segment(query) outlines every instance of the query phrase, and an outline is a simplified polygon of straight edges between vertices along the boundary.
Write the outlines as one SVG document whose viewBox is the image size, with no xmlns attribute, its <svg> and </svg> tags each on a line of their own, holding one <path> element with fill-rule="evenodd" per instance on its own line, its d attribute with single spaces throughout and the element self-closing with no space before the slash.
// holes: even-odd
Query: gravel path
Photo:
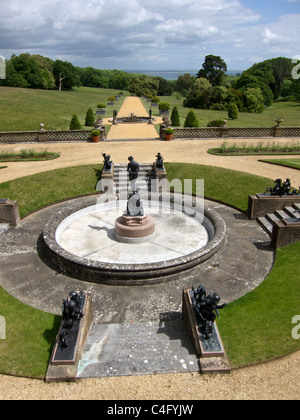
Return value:
<svg viewBox="0 0 300 420">
<path fill-rule="evenodd" d="M 77 399 L 84 400 L 88 399 L 111 400 L 225 400 L 298 400 L 300 388 L 299 384 L 300 370 L 300 351 L 291 355 L 278 360 L 255 366 L 234 370 L 228 375 L 201 375 L 196 373 L 114 377 L 108 378 L 86 379 L 79 380 L 75 383 L 47 383 L 37 380 L 4 376 L 0 375 L 0 399 L 46 399 L 50 400 L 59 399 Z"/>
<path fill-rule="evenodd" d="M 90 164 L 98 164 L 103 162 L 102 153 L 110 154 L 112 159 L 115 163 L 127 163 L 128 156 L 132 154 L 137 161 L 147 163 L 153 162 L 157 153 L 160 152 L 164 158 L 166 162 L 188 162 L 198 164 L 203 164 L 237 170 L 270 178 L 275 180 L 278 177 L 283 179 L 290 178 L 294 186 L 298 187 L 300 184 L 300 171 L 264 163 L 258 161 L 263 156 L 235 157 L 228 156 L 224 157 L 209 155 L 206 151 L 210 148 L 216 147 L 220 144 L 220 140 L 174 140 L 170 142 L 149 140 L 137 141 L 123 141 L 94 143 L 62 143 L 56 144 L 50 143 L 42 145 L 26 145 L 25 148 L 30 148 L 34 147 L 35 151 L 42 150 L 60 152 L 60 158 L 51 161 L 33 162 L 21 162 L 3 163 L 7 168 L 0 170 L 0 181 L 3 182 L 23 176 L 39 173 L 44 171 L 67 167 Z M 17 152 L 24 148 L 24 144 L 20 145 L 13 144 L 0 146 L 0 150 L 9 150 Z M 239 143 L 239 140 L 228 140 L 228 143 L 232 142 Z M 292 143 L 288 139 L 280 141 Z M 278 159 L 283 157 L 278 156 Z"/>
<path fill-rule="evenodd" d="M 124 123 L 120 124 L 116 125 L 112 125 L 107 137 L 108 140 L 113 139 L 128 139 L 132 138 L 141 139 L 157 138 L 158 134 L 154 126 L 147 123 L 130 123 L 126 124 Z M 148 112 L 145 108 L 141 101 L 138 97 L 126 97 L 118 113 L 117 118 L 126 117 L 131 116 L 131 113 L 139 117 L 148 117 Z M 156 117 L 155 123 L 159 123 L 162 122 L 162 119 Z"/>
<path fill-rule="evenodd" d="M 156 399 L 167 400 L 236 399 L 298 399 L 300 392 L 299 378 L 300 374 L 300 351 L 286 357 L 260 365 L 235 370 L 229 375 L 202 375 L 195 373 L 137 376 L 79 380 L 75 383 L 67 383 L 47 384 L 39 380 L 11 377 L 0 374 L 0 400 L 8 399 L 50 399 L 60 399 L 147 400 Z M 7 163 L 7 168 L 0 171 L 0 182 L 6 181 L 24 176 L 58 168 L 89 164 L 97 164 L 103 161 L 101 152 L 109 153 L 115 163 L 125 163 L 131 153 L 137 161 L 148 163 L 155 160 L 155 156 L 159 151 L 167 162 L 186 162 L 210 165 L 242 171 L 271 178 L 290 178 L 294 186 L 300 186 L 300 171 L 293 170 L 259 162 L 259 157 L 219 157 L 207 154 L 207 149 L 220 145 L 220 140 L 191 140 L 166 142 L 157 140 L 134 142 L 123 141 L 115 142 L 92 143 L 54 144 L 27 146 L 39 150 L 57 151 L 61 153 L 60 158 L 53 161 L 20 163 Z M 137 108 L 137 98 L 128 98 L 120 111 L 139 115 L 143 111 Z M 23 144 L 0 146 L 0 149 L 17 151 L 25 148 Z M 228 143 L 242 143 L 246 140 L 229 139 Z M 295 139 L 285 139 L 281 143 L 292 143 Z M 148 130 L 149 126 L 141 123 L 144 128 Z M 123 131 L 123 137 L 128 135 Z M 123 127 L 120 123 L 118 130 Z"/>
</svg>

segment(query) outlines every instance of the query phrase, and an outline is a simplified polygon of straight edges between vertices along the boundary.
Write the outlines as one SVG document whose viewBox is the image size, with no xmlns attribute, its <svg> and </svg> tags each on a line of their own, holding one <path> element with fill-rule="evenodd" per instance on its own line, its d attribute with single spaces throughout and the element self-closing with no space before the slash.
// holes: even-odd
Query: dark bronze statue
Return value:
<svg viewBox="0 0 300 420">
<path fill-rule="evenodd" d="M 191 298 L 196 317 L 200 324 L 199 328 L 202 338 L 207 339 L 211 338 L 213 330 L 213 325 L 217 316 L 218 318 L 219 316 L 218 310 L 223 308 L 227 304 L 218 305 L 220 301 L 220 297 L 216 292 L 212 295 L 206 295 L 206 291 L 204 286 L 199 286 L 196 290 L 193 286 L 191 293 Z"/>
<path fill-rule="evenodd" d="M 133 193 L 136 193 L 137 191 L 137 187 L 136 182 L 140 168 L 139 164 L 136 162 L 132 156 L 129 156 L 128 158 L 129 162 L 127 166 L 127 171 L 129 175 L 129 178 L 130 180 Z"/>
<path fill-rule="evenodd" d="M 66 348 L 69 346 L 68 339 L 69 332 L 72 328 L 75 322 L 80 320 L 84 316 L 83 311 L 83 293 L 82 289 L 79 293 L 71 291 L 68 298 L 63 300 L 62 307 L 62 326 L 61 331 L 59 337 L 61 346 Z"/>
<path fill-rule="evenodd" d="M 164 160 L 161 154 L 159 152 L 156 156 L 157 159 L 156 160 L 155 165 L 158 170 L 164 170 L 163 160 Z"/>
<path fill-rule="evenodd" d="M 299 195 L 300 191 L 297 190 L 291 187 L 291 183 L 289 178 L 288 178 L 283 183 L 281 179 L 277 179 L 274 181 L 275 185 L 273 188 L 269 187 L 267 188 L 265 193 L 270 193 L 270 195 L 274 196 L 293 195 Z"/>
<path fill-rule="evenodd" d="M 110 159 L 110 155 L 106 155 L 106 153 L 102 153 L 103 159 L 104 157 L 104 162 L 103 171 L 109 172 L 111 169 L 112 161 Z"/>
</svg>

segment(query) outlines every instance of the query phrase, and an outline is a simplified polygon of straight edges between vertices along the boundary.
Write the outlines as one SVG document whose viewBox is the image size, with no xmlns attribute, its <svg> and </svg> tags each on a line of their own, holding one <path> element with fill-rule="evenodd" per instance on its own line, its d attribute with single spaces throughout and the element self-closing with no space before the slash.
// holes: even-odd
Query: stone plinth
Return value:
<svg viewBox="0 0 300 420">
<path fill-rule="evenodd" d="M 164 166 L 160 169 L 159 167 L 158 169 L 155 163 L 153 163 L 153 166 L 155 170 L 155 174 L 156 178 L 160 181 L 162 179 L 166 179 L 167 177 L 167 173 Z"/>
<path fill-rule="evenodd" d="M 149 215 L 139 216 L 129 216 L 123 215 L 116 220 L 115 225 L 115 237 L 119 242 L 132 243 L 137 243 L 147 241 L 152 239 L 155 235 L 155 222 L 153 217 Z"/>
<path fill-rule="evenodd" d="M 76 380 L 78 364 L 79 363 L 92 322 L 93 317 L 92 310 L 92 301 L 90 293 L 84 293 L 85 300 L 83 310 L 84 315 L 74 330 L 74 333 L 70 334 L 70 343 L 68 348 L 63 349 L 59 348 L 59 337 L 62 326 L 62 322 L 58 332 L 50 361 L 46 375 L 45 380 L 47 382 L 72 381 Z"/>
<path fill-rule="evenodd" d="M 300 222 L 296 219 L 288 219 L 286 220 L 279 220 L 274 221 L 272 233 L 271 243 L 274 248 L 282 247 L 291 244 L 300 240 Z"/>
<path fill-rule="evenodd" d="M 182 314 L 186 327 L 189 333 L 190 337 L 194 344 L 197 356 L 199 357 L 199 362 L 201 373 L 230 373 L 230 366 L 216 323 L 213 326 L 213 333 L 211 339 L 203 339 L 199 331 L 199 327 L 192 304 L 190 293 L 190 289 L 183 289 Z"/>
<path fill-rule="evenodd" d="M 18 225 L 20 221 L 19 211 L 18 207 L 17 202 L 16 200 L 4 199 L 0 199 L 0 223 L 9 223 L 11 227 L 12 226 L 14 227 Z"/>
<path fill-rule="evenodd" d="M 103 168 L 101 176 L 101 179 L 108 179 L 113 180 L 114 174 L 114 164 L 112 161 L 111 166 L 112 167 L 108 170 L 104 168 Z"/>
<path fill-rule="evenodd" d="M 249 219 L 253 220 L 259 217 L 264 216 L 269 213 L 272 213 L 277 210 L 281 210 L 288 206 L 291 206 L 296 203 L 300 203 L 300 195 L 287 195 L 279 196 L 264 194 L 258 194 L 254 195 L 250 195 L 248 199 L 248 215 Z"/>
</svg>

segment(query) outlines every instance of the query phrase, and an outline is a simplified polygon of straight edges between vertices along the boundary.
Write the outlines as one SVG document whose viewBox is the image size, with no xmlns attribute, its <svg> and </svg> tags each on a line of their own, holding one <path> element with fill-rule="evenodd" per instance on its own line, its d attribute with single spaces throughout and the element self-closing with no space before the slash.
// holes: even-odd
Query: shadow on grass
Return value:
<svg viewBox="0 0 300 420">
<path fill-rule="evenodd" d="M 61 321 L 61 316 L 55 315 L 54 314 L 53 320 L 53 324 L 51 328 L 50 329 L 46 329 L 43 333 L 43 337 L 48 344 L 49 346 L 47 352 L 48 350 L 48 363 L 49 363 L 53 350 L 53 349 L 56 339 L 59 329 Z"/>
</svg>

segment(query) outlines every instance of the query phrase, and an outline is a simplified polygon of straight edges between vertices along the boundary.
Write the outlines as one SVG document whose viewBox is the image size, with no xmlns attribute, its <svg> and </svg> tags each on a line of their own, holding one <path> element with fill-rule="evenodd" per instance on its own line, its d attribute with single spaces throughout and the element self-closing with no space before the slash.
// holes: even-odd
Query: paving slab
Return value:
<svg viewBox="0 0 300 420">
<path fill-rule="evenodd" d="M 86 344 L 86 348 L 79 363 L 77 374 L 78 378 L 117 376 L 126 376 L 146 374 L 156 374 L 194 372 L 199 372 L 199 363 L 192 343 L 182 320 L 166 321 L 162 319 L 160 321 L 123 323 L 124 324 L 95 324 L 91 330 Z"/>
</svg>

